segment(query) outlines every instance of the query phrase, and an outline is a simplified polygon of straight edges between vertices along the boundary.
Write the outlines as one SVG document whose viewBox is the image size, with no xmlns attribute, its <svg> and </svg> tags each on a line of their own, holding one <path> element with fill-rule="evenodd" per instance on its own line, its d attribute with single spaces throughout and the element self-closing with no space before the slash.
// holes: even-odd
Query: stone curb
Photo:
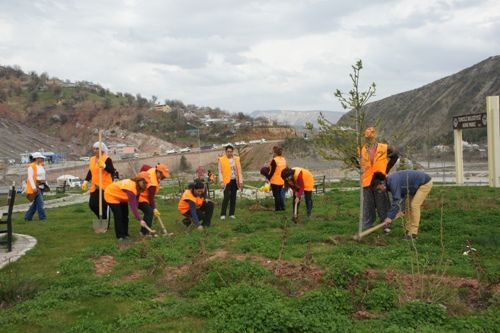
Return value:
<svg viewBox="0 0 500 333">
<path fill-rule="evenodd" d="M 33 237 L 28 235 L 20 234 L 13 234 L 15 240 L 12 245 L 12 251 L 8 253 L 5 247 L 0 248 L 0 269 L 6 266 L 10 263 L 16 261 L 37 244 L 37 240 Z"/>
</svg>

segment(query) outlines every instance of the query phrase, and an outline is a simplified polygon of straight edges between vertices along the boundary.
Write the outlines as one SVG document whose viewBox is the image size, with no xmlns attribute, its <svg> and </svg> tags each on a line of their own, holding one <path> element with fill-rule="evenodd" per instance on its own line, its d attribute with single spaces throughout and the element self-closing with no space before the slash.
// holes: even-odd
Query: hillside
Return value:
<svg viewBox="0 0 500 333">
<path fill-rule="evenodd" d="M 367 104 L 365 109 L 368 124 L 379 122 L 379 131 L 384 138 L 395 141 L 398 146 L 403 147 L 408 145 L 419 147 L 426 142 L 431 145 L 440 144 L 447 144 L 453 142 L 452 123 L 452 117 L 456 115 L 485 112 L 486 96 L 496 95 L 500 94 L 500 56 L 494 56 L 459 72 L 416 89 L 388 97 L 378 101 Z M 480 130 L 464 131 L 464 139 L 467 135 L 478 141 L 484 141 L 486 130 Z M 340 118 L 339 123 L 346 125 L 349 121 L 352 111 Z"/>
<path fill-rule="evenodd" d="M 28 127 L 28 132 L 43 133 L 62 143 L 57 150 L 62 150 L 64 145 L 76 156 L 87 153 L 89 145 L 97 139 L 97 129 L 106 129 L 105 135 L 107 142 L 120 143 L 124 141 L 139 148 L 156 150 L 160 146 L 165 150 L 174 145 L 181 146 L 196 145 L 198 133 L 202 143 L 220 143 L 257 138 L 261 132 L 267 133 L 267 139 L 282 137 L 283 131 L 293 133 L 284 126 L 274 126 L 272 122 L 264 118 L 255 119 L 242 113 L 232 114 L 216 108 L 188 105 L 176 100 L 167 100 L 161 105 L 154 95 L 149 99 L 143 97 L 139 94 L 133 95 L 128 93 L 112 92 L 94 83 L 63 81 L 57 78 L 50 78 L 45 72 L 39 75 L 35 72 L 25 73 L 18 67 L 0 67 L 0 111 L 2 118 L 17 126 L 23 125 Z M 12 147 L 1 147 L 0 150 L 23 152 L 24 147 L 12 148 L 17 145 L 15 140 Z M 0 146 L 8 139 L 8 137 L 0 137 Z"/>
<path fill-rule="evenodd" d="M 266 117 L 281 124 L 286 124 L 298 128 L 303 128 L 307 122 L 315 121 L 320 115 L 320 113 L 323 113 L 326 119 L 335 124 L 344 114 L 344 112 L 328 111 L 314 110 L 306 111 L 284 110 L 258 110 L 254 111 L 250 114 L 253 117 Z M 318 125 L 315 122 L 314 125 Z"/>
</svg>

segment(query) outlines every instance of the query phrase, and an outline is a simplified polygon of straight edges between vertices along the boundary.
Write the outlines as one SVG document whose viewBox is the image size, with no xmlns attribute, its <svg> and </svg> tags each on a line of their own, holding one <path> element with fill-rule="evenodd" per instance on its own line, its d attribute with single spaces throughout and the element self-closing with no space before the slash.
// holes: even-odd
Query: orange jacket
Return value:
<svg viewBox="0 0 500 333">
<path fill-rule="evenodd" d="M 137 196 L 137 192 L 136 183 L 130 179 L 125 179 L 120 181 L 112 183 L 108 186 L 106 188 L 104 192 L 104 197 L 105 201 L 109 204 L 116 204 L 128 202 L 128 197 L 125 191 L 123 190 L 127 190 L 133 193 Z"/>
<path fill-rule="evenodd" d="M 144 202 L 150 204 L 149 199 L 149 188 L 153 186 L 156 187 L 155 194 L 159 193 L 160 187 L 159 182 L 156 173 L 156 168 L 151 168 L 145 172 L 149 174 L 151 183 L 150 181 L 147 185 L 147 186 L 146 190 L 140 193 L 139 198 L 139 202 Z"/>
<path fill-rule="evenodd" d="M 229 160 L 225 154 L 224 156 L 220 157 L 219 158 L 219 172 L 222 176 L 222 180 L 225 184 L 229 184 L 231 180 L 231 165 Z M 236 170 L 236 179 L 237 183 L 241 183 L 242 181 L 242 176 L 241 169 L 240 160 L 239 156 L 234 156 L 233 158 L 235 162 Z"/>
<path fill-rule="evenodd" d="M 314 187 L 314 179 L 312 174 L 309 170 L 297 167 L 293 167 L 295 168 L 291 168 L 294 170 L 293 179 L 295 183 L 295 184 L 289 182 L 293 191 L 295 192 L 312 191 L 313 191 Z M 297 182 L 301 174 L 302 174 L 303 185 L 303 189 L 300 188 L 296 189 L 293 185 L 299 186 L 298 182 Z"/>
<path fill-rule="evenodd" d="M 178 205 L 178 209 L 182 214 L 186 214 L 189 210 L 190 209 L 189 204 L 187 201 L 191 201 L 195 203 L 196 208 L 199 209 L 202 205 L 204 201 L 204 197 L 198 197 L 194 196 L 194 195 L 190 189 L 186 189 L 183 193 Z"/>
<path fill-rule="evenodd" d="M 99 185 L 99 174 L 98 157 L 92 155 L 89 162 L 89 169 L 91 173 L 91 187 L 90 192 L 94 192 Z M 113 181 L 112 175 L 103 169 L 102 172 L 102 186 L 104 191 Z M 108 158 L 107 154 L 102 153 L 101 158 L 103 164 Z"/>
<path fill-rule="evenodd" d="M 388 144 L 378 143 L 376 151 L 373 160 L 370 157 L 365 145 L 364 144 L 361 150 L 361 159 L 362 185 L 364 187 L 369 187 L 371 184 L 373 176 L 375 172 L 382 172 L 385 176 L 388 163 Z"/>
<path fill-rule="evenodd" d="M 28 168 L 32 168 L 33 170 L 33 179 L 36 186 L 37 182 L 37 166 L 36 162 L 34 162 L 30 164 Z M 35 192 L 29 180 L 30 179 L 27 179 L 26 184 L 26 192 L 27 194 L 31 194 Z"/>
<path fill-rule="evenodd" d="M 286 160 L 283 156 L 277 156 L 272 159 L 274 160 L 276 164 L 276 168 L 270 180 L 270 183 L 276 185 L 284 185 L 284 181 L 282 177 L 281 176 L 281 172 L 285 169 L 287 165 Z"/>
</svg>

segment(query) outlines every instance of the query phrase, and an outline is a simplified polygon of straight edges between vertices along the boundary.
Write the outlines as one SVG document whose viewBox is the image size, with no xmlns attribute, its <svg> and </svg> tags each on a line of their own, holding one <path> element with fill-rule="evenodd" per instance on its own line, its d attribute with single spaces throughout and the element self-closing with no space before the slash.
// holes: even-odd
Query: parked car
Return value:
<svg viewBox="0 0 500 333">
<path fill-rule="evenodd" d="M 242 146 L 247 144 L 247 142 L 245 141 L 237 141 L 239 142 L 235 142 L 235 146 Z"/>
<path fill-rule="evenodd" d="M 174 149 L 169 149 L 171 150 L 167 150 L 166 153 L 167 154 L 174 154 L 178 152 Z"/>
<path fill-rule="evenodd" d="M 178 151 L 182 153 L 183 152 L 189 152 L 192 150 L 188 147 L 184 147 L 186 148 L 182 148 Z"/>
<path fill-rule="evenodd" d="M 82 180 L 79 178 L 75 176 L 71 175 L 63 175 L 57 178 L 57 185 L 59 186 L 63 186 L 64 182 L 66 183 L 66 187 L 73 188 L 77 187 L 81 187 L 82 183 Z"/>
</svg>

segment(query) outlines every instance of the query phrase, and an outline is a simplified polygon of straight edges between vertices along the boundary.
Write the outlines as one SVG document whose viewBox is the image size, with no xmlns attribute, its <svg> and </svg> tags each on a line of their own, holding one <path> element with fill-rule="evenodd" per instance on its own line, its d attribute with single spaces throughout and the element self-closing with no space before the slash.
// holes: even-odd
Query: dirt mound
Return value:
<svg viewBox="0 0 500 333">
<path fill-rule="evenodd" d="M 116 262 L 113 256 L 105 255 L 93 259 L 95 272 L 96 275 L 101 276 L 105 274 L 110 273 L 116 263 Z"/>
</svg>

